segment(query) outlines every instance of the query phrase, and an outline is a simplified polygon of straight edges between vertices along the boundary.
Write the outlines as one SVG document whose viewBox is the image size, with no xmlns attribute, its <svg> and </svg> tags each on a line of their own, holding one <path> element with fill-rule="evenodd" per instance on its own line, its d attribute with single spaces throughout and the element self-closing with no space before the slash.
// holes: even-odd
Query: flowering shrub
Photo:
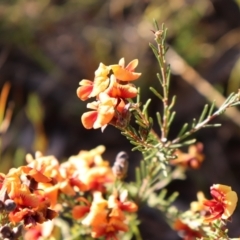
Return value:
<svg viewBox="0 0 240 240">
<path fill-rule="evenodd" d="M 186 240 L 203 239 L 229 239 L 227 225 L 236 207 L 238 199 L 236 192 L 229 186 L 215 182 L 210 188 L 211 199 L 207 199 L 202 192 L 197 192 L 197 201 L 190 203 L 188 211 L 182 211 L 175 206 L 174 202 L 179 194 L 174 193 L 166 198 L 165 186 L 175 179 L 181 179 L 188 168 L 199 169 L 204 158 L 203 144 L 192 139 L 192 134 L 204 127 L 213 126 L 219 126 L 209 124 L 212 119 L 221 114 L 228 108 L 239 104 L 239 92 L 230 95 L 219 109 L 215 111 L 214 104 L 205 107 L 198 121 L 194 120 L 191 125 L 185 123 L 174 139 L 170 140 L 168 134 L 175 115 L 173 109 L 175 102 L 175 97 L 169 99 L 170 68 L 165 59 L 167 49 L 165 44 L 166 30 L 164 26 L 160 30 L 156 23 L 154 34 L 156 45 L 150 44 L 160 66 L 160 73 L 158 77 L 161 87 L 160 91 L 150 88 L 163 104 L 163 113 L 157 113 L 157 119 L 161 132 L 160 136 L 153 130 L 153 120 L 148 114 L 149 100 L 142 105 L 138 88 L 131 82 L 138 79 L 142 74 L 135 72 L 139 60 L 134 60 L 125 66 L 124 58 L 120 59 L 119 63 L 107 66 L 101 62 L 95 73 L 93 81 L 85 79 L 81 80 L 76 95 L 83 101 L 94 98 L 93 102 L 87 104 L 87 108 L 92 109 L 83 114 L 81 120 L 85 128 L 103 130 L 109 125 L 116 127 L 129 141 L 133 145 L 133 149 L 141 152 L 144 157 L 136 171 L 136 181 L 128 183 L 123 181 L 128 171 L 129 162 L 127 152 L 119 152 L 112 167 L 102 156 L 105 149 L 103 145 L 89 151 L 81 150 L 77 155 L 69 157 L 66 162 L 61 162 L 53 156 L 45 156 L 40 152 L 36 152 L 35 156 L 28 154 L 26 158 L 26 165 L 10 169 L 7 174 L 0 173 L 0 239 L 18 239 L 23 238 L 27 240 L 58 239 L 103 239 L 110 240 L 125 239 L 142 239 L 138 229 L 139 221 L 137 215 L 138 210 L 143 203 L 162 212 L 172 229 L 178 232 L 180 237 Z M 187 153 L 183 152 L 180 148 L 187 145 L 189 149 Z"/>
</svg>

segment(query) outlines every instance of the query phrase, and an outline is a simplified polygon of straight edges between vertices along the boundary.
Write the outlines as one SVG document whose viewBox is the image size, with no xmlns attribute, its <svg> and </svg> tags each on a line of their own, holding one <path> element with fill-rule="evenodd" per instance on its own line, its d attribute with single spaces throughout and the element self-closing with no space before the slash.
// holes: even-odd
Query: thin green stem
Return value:
<svg viewBox="0 0 240 240">
<path fill-rule="evenodd" d="M 169 126 L 168 122 L 170 113 L 169 106 L 169 78 L 168 74 L 166 61 L 165 56 L 165 41 L 164 36 L 163 36 L 166 30 L 166 29 L 162 28 L 164 29 L 155 32 L 155 39 L 157 43 L 158 55 L 160 69 L 161 79 L 161 83 L 163 90 L 163 96 L 162 100 L 163 104 L 163 113 L 161 129 L 161 140 L 162 142 L 166 142 L 168 134 Z"/>
<path fill-rule="evenodd" d="M 222 114 L 227 108 L 232 107 L 232 105 L 239 101 L 239 93 L 236 94 L 236 95 L 229 100 L 228 101 L 229 97 L 218 110 L 211 115 L 209 116 L 204 120 L 196 124 L 193 128 L 186 132 L 181 136 L 178 137 L 171 142 L 171 144 L 174 144 L 179 142 L 189 136 L 198 131 L 207 125 L 207 124 L 218 116 Z"/>
</svg>

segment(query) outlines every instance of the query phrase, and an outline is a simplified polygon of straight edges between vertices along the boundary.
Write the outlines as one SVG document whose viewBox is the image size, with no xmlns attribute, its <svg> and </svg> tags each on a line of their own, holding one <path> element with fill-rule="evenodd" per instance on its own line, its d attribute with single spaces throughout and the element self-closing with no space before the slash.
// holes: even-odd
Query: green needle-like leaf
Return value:
<svg viewBox="0 0 240 240">
<path fill-rule="evenodd" d="M 154 94 L 156 96 L 162 101 L 163 101 L 163 98 L 160 93 L 159 93 L 152 87 L 150 87 L 150 89 Z"/>
<path fill-rule="evenodd" d="M 168 128 L 169 128 L 175 117 L 176 113 L 177 112 L 172 112 L 172 113 L 168 121 L 168 126 L 167 124 Z"/>
<path fill-rule="evenodd" d="M 149 107 L 151 100 L 152 99 L 148 99 L 144 106 L 143 107 L 142 113 L 144 114 L 146 118 L 148 117 L 147 112 L 147 108 Z"/>
<path fill-rule="evenodd" d="M 168 108 L 170 111 L 172 109 L 175 104 L 176 100 L 176 96 L 174 95 L 172 99 L 171 103 Z"/>
<path fill-rule="evenodd" d="M 159 112 L 156 113 L 158 123 L 160 127 L 161 129 L 162 127 L 162 123 L 161 116 Z"/>
<path fill-rule="evenodd" d="M 178 137 L 182 136 L 187 130 L 189 124 L 187 123 L 185 123 L 182 127 L 180 131 L 177 136 Z"/>
<path fill-rule="evenodd" d="M 198 121 L 198 123 L 202 122 L 206 116 L 207 114 L 208 109 L 208 105 L 207 103 L 204 107 L 203 111 L 202 112 Z"/>
<path fill-rule="evenodd" d="M 215 101 L 213 101 L 210 108 L 208 113 L 208 117 L 210 117 L 212 114 L 215 107 Z"/>
</svg>

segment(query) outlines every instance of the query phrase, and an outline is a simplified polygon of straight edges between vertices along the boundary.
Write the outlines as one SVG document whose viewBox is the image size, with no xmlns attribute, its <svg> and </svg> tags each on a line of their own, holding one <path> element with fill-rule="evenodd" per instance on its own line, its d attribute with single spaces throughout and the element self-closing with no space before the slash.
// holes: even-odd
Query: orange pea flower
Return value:
<svg viewBox="0 0 240 240">
<path fill-rule="evenodd" d="M 137 91 L 136 87 L 132 84 L 121 84 L 119 83 L 114 75 L 111 75 L 110 79 L 110 83 L 108 88 L 107 88 L 105 92 L 111 97 L 116 98 L 123 98 L 121 99 L 129 98 L 133 98 L 137 96 Z"/>
<path fill-rule="evenodd" d="M 39 151 L 35 153 L 35 159 L 31 154 L 27 154 L 26 156 L 26 160 L 28 164 L 27 166 L 37 170 L 38 171 L 46 176 L 51 179 L 51 183 L 54 182 L 54 184 L 56 183 L 61 176 L 60 169 L 59 170 L 60 166 L 58 159 L 54 156 L 53 155 L 43 156 L 41 152 L 39 152 Z"/>
<path fill-rule="evenodd" d="M 132 60 L 125 68 L 125 62 L 124 58 L 120 59 L 120 60 L 118 65 L 111 65 L 110 67 L 112 70 L 115 76 L 118 80 L 125 81 L 132 81 L 138 79 L 141 75 L 141 73 L 138 73 L 134 72 L 134 71 L 138 64 L 138 60 L 136 59 Z"/>
<path fill-rule="evenodd" d="M 205 218 L 205 221 L 208 222 L 215 221 L 213 220 L 219 219 L 228 220 L 226 219 L 230 218 L 234 211 L 235 210 L 238 199 L 236 192 L 232 191 L 231 187 L 224 185 L 219 184 L 215 184 L 210 188 L 210 192 L 213 198 L 212 200 L 205 200 L 204 203 L 208 210 L 208 214 Z"/>
<path fill-rule="evenodd" d="M 173 227 L 173 229 L 177 231 L 182 239 L 187 240 L 196 240 L 194 239 L 199 238 L 199 240 L 202 236 L 202 234 L 197 230 L 195 230 L 191 228 L 186 224 L 179 219 L 178 219 L 174 222 Z"/>
<path fill-rule="evenodd" d="M 77 205 L 73 207 L 72 211 L 72 215 L 74 219 L 79 219 L 83 217 L 88 213 L 89 213 L 91 205 L 88 200 L 82 197 L 81 197 L 77 199 L 80 203 L 84 203 L 84 205 Z"/>
<path fill-rule="evenodd" d="M 95 72 L 95 76 L 94 80 L 93 89 L 89 97 L 94 97 L 99 95 L 100 93 L 105 91 L 109 84 L 109 76 L 110 68 L 102 63 L 100 63 L 99 67 Z"/>
<path fill-rule="evenodd" d="M 95 72 L 95 76 L 93 81 L 88 80 L 84 79 L 79 82 L 80 86 L 77 90 L 77 95 L 80 99 L 84 101 L 91 97 L 98 97 L 99 93 L 106 92 L 110 97 L 121 98 L 134 98 L 137 94 L 137 90 L 135 86 L 126 82 L 135 80 L 140 77 L 141 73 L 136 73 L 134 71 L 138 64 L 138 60 L 136 59 L 132 61 L 125 67 L 124 58 L 119 61 L 119 64 L 114 65 L 106 66 L 101 62 L 99 66 Z"/>
<path fill-rule="evenodd" d="M 77 90 L 77 95 L 80 99 L 84 101 L 91 97 L 94 97 L 98 95 L 106 90 L 109 84 L 109 76 L 110 68 L 106 66 L 102 63 L 101 62 L 98 68 L 95 72 L 95 77 L 93 82 L 89 80 L 85 79 L 79 82 L 80 86 Z"/>
<path fill-rule="evenodd" d="M 51 239 L 56 239 L 56 232 L 60 231 L 56 225 L 54 225 L 54 221 L 48 221 L 41 224 L 37 224 L 37 225 L 32 227 L 25 232 L 24 236 L 24 240 L 34 240 Z"/>
<path fill-rule="evenodd" d="M 185 153 L 179 150 L 175 151 L 177 158 L 170 161 L 171 164 L 174 165 L 179 165 L 185 168 L 189 168 L 188 167 L 195 169 L 199 168 L 204 159 L 204 156 L 202 152 L 203 150 L 203 144 L 199 142 L 197 144 L 189 146 L 188 151 L 188 153 Z"/>
<path fill-rule="evenodd" d="M 118 102 L 118 99 L 109 97 L 106 93 L 100 93 L 99 96 L 99 100 L 91 103 L 87 104 L 87 107 L 94 110 L 95 111 L 90 111 L 83 114 L 81 118 L 83 124 L 85 128 L 89 129 L 93 128 L 95 129 L 104 127 L 113 119 L 115 115 L 115 111 L 122 112 L 124 108 L 125 105 L 123 101 Z"/>
<path fill-rule="evenodd" d="M 68 161 L 70 163 L 74 166 L 74 172 L 76 168 L 80 173 L 81 174 L 83 174 L 83 172 L 86 172 L 88 168 L 92 167 L 101 166 L 109 166 L 109 162 L 104 160 L 103 161 L 102 155 L 105 151 L 105 147 L 103 145 L 99 145 L 99 146 L 95 148 L 88 151 L 86 150 L 82 150 L 76 155 L 70 157 Z M 65 163 L 61 164 L 64 165 L 64 164 Z"/>
<path fill-rule="evenodd" d="M 55 208 L 60 191 L 60 184 L 64 181 L 69 181 L 68 179 L 61 176 L 60 169 L 60 165 L 58 160 L 53 156 L 52 155 L 48 156 L 42 156 L 42 153 L 38 152 L 37 151 L 35 158 L 30 154 L 27 154 L 26 159 L 28 163 L 28 166 L 32 167 L 40 172 L 44 173 L 44 175 L 49 177 L 52 181 L 45 183 L 38 183 L 39 194 L 41 194 L 50 200 L 51 206 L 53 208 Z"/>
<path fill-rule="evenodd" d="M 61 165 L 61 169 L 68 169 L 69 173 L 77 178 L 86 186 L 89 191 L 98 191 L 105 192 L 107 184 L 114 182 L 114 176 L 108 161 L 103 160 L 101 155 L 105 150 L 105 146 L 99 146 L 89 151 L 80 151 L 78 155 L 73 156 L 69 158 L 69 160 Z"/>
<path fill-rule="evenodd" d="M 57 216 L 58 214 L 54 211 L 49 208 L 50 207 L 50 203 L 47 199 L 43 198 L 40 200 L 39 205 L 35 207 L 31 207 L 34 205 L 32 204 L 28 206 L 20 206 L 15 210 L 9 213 L 9 218 L 11 222 L 16 223 L 17 223 L 23 220 L 24 224 L 26 228 L 30 228 L 38 223 L 42 223 L 48 220 L 51 220 Z"/>
<path fill-rule="evenodd" d="M 93 190 L 98 191 L 105 192 L 105 185 L 109 183 L 112 183 L 114 178 L 113 175 L 112 171 L 110 167 L 98 166 L 99 167 L 94 167 L 89 169 L 84 175 L 84 179 L 81 180 L 89 187 L 89 190 Z"/>
<path fill-rule="evenodd" d="M 128 200 L 127 199 L 128 194 L 127 190 L 124 190 L 119 196 L 118 192 L 114 192 L 109 198 L 108 201 L 108 205 L 109 207 L 115 209 L 113 208 L 118 208 L 122 211 L 131 212 L 136 212 L 138 210 L 138 206 L 135 203 Z"/>
<path fill-rule="evenodd" d="M 36 191 L 36 187 L 39 182 L 46 183 L 51 181 L 51 179 L 44 175 L 40 172 L 35 169 L 32 168 L 27 166 L 23 166 L 18 168 L 13 168 L 9 170 L 8 174 L 6 174 L 5 178 L 2 184 L 2 189 L 1 187 L 0 193 L 1 195 L 1 191 L 5 192 L 5 190 L 10 198 L 14 196 L 16 192 L 21 191 L 22 188 L 24 190 L 22 191 L 27 191 L 31 194 L 35 189 Z"/>
<path fill-rule="evenodd" d="M 38 152 L 35 160 L 29 153 L 27 156 L 28 167 L 29 166 L 35 169 L 41 173 L 44 173 L 51 180 L 45 183 L 41 182 L 37 185 L 39 193 L 49 199 L 51 203 L 51 208 L 58 208 L 57 203 L 58 198 L 60 193 L 63 193 L 69 196 L 74 196 L 77 191 L 76 186 L 78 189 L 78 191 L 86 191 L 87 189 L 86 185 L 81 182 L 75 175 L 73 175 L 71 171 L 69 173 L 69 169 L 61 167 L 58 160 L 53 156 L 42 156 L 42 154 Z"/>
<path fill-rule="evenodd" d="M 137 207 L 134 203 L 132 204 L 129 203 L 125 204 L 124 203 L 126 200 L 126 193 L 122 194 L 125 196 L 122 200 L 122 202 L 118 199 L 117 195 L 119 194 L 115 193 L 109 197 L 108 201 L 102 198 L 102 192 L 95 192 L 93 201 L 90 210 L 89 214 L 83 219 L 82 224 L 91 227 L 91 234 L 93 238 L 106 237 L 104 238 L 109 240 L 112 239 L 118 240 L 117 234 L 120 231 L 128 232 L 128 225 L 124 222 L 125 218 L 124 211 L 132 212 L 137 211 Z"/>
</svg>

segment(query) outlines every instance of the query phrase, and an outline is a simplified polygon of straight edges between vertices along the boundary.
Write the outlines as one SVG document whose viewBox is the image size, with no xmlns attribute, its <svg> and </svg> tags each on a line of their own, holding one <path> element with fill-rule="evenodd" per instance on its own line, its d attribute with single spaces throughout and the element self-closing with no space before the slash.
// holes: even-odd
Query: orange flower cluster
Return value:
<svg viewBox="0 0 240 240">
<path fill-rule="evenodd" d="M 84 79 L 79 82 L 80 86 L 77 90 L 77 95 L 80 99 L 84 101 L 92 97 L 96 97 L 96 101 L 87 104 L 87 108 L 91 109 L 93 110 L 83 114 L 81 119 L 83 124 L 85 128 L 89 129 L 93 128 L 95 129 L 100 128 L 104 129 L 110 122 L 115 120 L 118 118 L 117 113 L 122 114 L 126 107 L 126 98 L 135 98 L 137 94 L 137 90 L 134 85 L 129 83 L 139 78 L 141 74 L 134 71 L 138 64 L 138 60 L 136 59 L 132 61 L 125 67 L 125 62 L 123 57 L 119 62 L 119 64 L 106 66 L 101 62 L 99 66 L 95 72 L 95 76 L 93 81 L 88 80 Z"/>
<path fill-rule="evenodd" d="M 128 195 L 127 191 L 123 191 L 120 195 L 116 192 L 111 195 L 107 200 L 104 199 L 101 192 L 94 192 L 93 197 L 93 201 L 91 204 L 85 199 L 80 199 L 80 201 L 84 202 L 87 205 L 77 206 L 73 209 L 73 216 L 77 219 L 84 217 L 87 213 L 88 215 L 82 220 L 82 224 L 91 227 L 91 234 L 93 238 L 105 237 L 106 240 L 112 240 L 110 239 L 118 240 L 117 235 L 119 231 L 128 232 L 128 225 L 124 222 L 125 218 L 124 212 L 136 212 L 138 208 L 136 204 L 132 202 L 127 200 L 127 195 Z"/>
<path fill-rule="evenodd" d="M 1 185 L 0 194 L 1 201 L 6 203 L 6 201 L 12 201 L 14 208 L 10 210 L 9 217 L 9 221 L 15 224 L 23 221 L 25 227 L 29 228 L 38 223 L 42 223 L 48 220 L 50 220 L 57 216 L 56 212 L 50 209 L 50 200 L 47 198 L 37 189 L 38 183 L 44 183 L 51 182 L 51 179 L 46 176 L 37 170 L 27 166 L 22 166 L 24 167 L 14 168 L 9 171 L 9 173 L 4 176 L 3 181 Z"/>
<path fill-rule="evenodd" d="M 89 151 L 81 151 L 76 156 L 72 156 L 65 162 L 60 164 L 58 160 L 53 156 L 42 156 L 42 154 L 38 152 L 34 159 L 29 153 L 26 157 L 28 164 L 25 166 L 11 169 L 6 175 L 0 173 L 0 203 L 6 205 L 6 208 L 9 212 L 9 221 L 15 224 L 23 221 L 24 228 L 29 228 L 34 226 L 39 223 L 43 223 L 48 220 L 51 220 L 58 215 L 58 211 L 62 210 L 63 206 L 57 203 L 61 193 L 66 196 L 77 197 L 87 191 L 92 192 L 97 191 L 106 192 L 106 184 L 115 182 L 115 177 L 109 164 L 108 161 L 103 160 L 101 155 L 105 149 L 102 145 L 98 147 Z"/>
</svg>

